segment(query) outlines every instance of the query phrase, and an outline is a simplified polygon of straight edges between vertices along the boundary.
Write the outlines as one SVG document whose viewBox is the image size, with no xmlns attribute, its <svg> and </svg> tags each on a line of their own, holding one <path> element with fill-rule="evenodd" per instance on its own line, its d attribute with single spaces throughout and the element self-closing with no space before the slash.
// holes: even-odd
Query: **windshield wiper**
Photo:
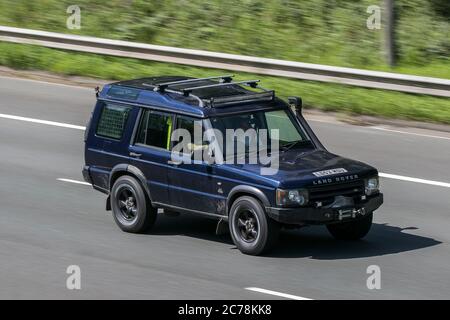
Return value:
<svg viewBox="0 0 450 320">
<path fill-rule="evenodd" d="M 282 147 L 281 145 L 282 151 L 282 152 L 286 152 L 288 151 L 294 147 L 301 144 L 308 144 L 312 143 L 308 140 L 299 140 L 285 144 Z"/>
</svg>

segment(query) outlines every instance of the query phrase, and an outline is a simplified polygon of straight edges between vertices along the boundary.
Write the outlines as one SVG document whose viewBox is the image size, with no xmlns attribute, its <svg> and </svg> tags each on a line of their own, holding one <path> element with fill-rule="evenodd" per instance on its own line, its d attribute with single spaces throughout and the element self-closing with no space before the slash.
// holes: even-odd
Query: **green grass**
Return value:
<svg viewBox="0 0 450 320">
<path fill-rule="evenodd" d="M 326 111 L 336 111 L 350 114 L 379 116 L 383 117 L 416 120 L 450 124 L 450 99 L 393 92 L 384 90 L 366 89 L 343 85 L 295 80 L 285 78 L 254 75 L 240 73 L 237 78 L 260 78 L 265 87 L 275 89 L 280 97 L 295 95 L 302 96 L 306 108 L 314 108 Z M 27 45 L 0 43 L 0 64 L 18 69 L 45 70 L 66 75 L 75 75 L 114 80 L 127 79 L 152 75 L 187 75 L 197 77 L 222 74 L 227 71 L 216 70 L 163 63 L 149 62 L 139 60 L 70 52 Z"/>
<path fill-rule="evenodd" d="M 383 0 L 164 0 L 111 0 L 107 2 L 98 0 L 41 0 L 37 1 L 23 0 L 0 0 L 0 25 L 4 25 L 102 37 L 187 48 L 199 49 L 331 65 L 397 72 L 445 78 L 450 78 L 450 2 L 446 0 L 396 0 L 398 18 L 396 40 L 398 51 L 398 65 L 392 69 L 386 65 L 382 48 L 384 30 L 369 30 L 366 25 L 368 5 L 382 5 Z M 74 3 L 81 7 L 81 30 L 67 30 L 66 25 L 66 8 Z"/>
</svg>

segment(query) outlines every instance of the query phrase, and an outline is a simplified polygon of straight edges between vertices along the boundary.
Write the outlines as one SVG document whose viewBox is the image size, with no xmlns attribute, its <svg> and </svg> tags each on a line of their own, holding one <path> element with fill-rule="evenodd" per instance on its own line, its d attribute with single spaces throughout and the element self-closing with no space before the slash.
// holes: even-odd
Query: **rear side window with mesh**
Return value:
<svg viewBox="0 0 450 320">
<path fill-rule="evenodd" d="M 131 110 L 131 107 L 120 106 L 116 105 L 105 105 L 102 110 L 102 112 L 98 124 L 96 134 L 100 136 L 120 140 L 122 137 L 123 133 L 129 114 Z"/>
</svg>

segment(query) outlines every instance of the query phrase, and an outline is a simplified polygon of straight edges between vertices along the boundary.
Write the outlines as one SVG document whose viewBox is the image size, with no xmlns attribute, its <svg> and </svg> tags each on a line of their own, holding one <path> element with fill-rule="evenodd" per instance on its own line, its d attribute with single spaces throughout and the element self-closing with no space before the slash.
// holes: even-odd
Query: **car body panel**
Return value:
<svg viewBox="0 0 450 320">
<path fill-rule="evenodd" d="M 100 93 L 86 133 L 84 178 L 97 189 L 105 193 L 109 193 L 117 173 L 128 173 L 145 182 L 145 189 L 154 206 L 224 218 L 227 214 L 231 203 L 235 197 L 242 195 L 252 195 L 260 201 L 272 218 L 281 217 L 287 221 L 299 221 L 284 216 L 295 214 L 296 210 L 277 208 L 276 197 L 276 189 L 290 189 L 311 188 L 325 192 L 346 184 L 353 188 L 353 182 L 360 181 L 378 175 L 377 169 L 366 164 L 330 153 L 325 149 L 300 112 L 294 113 L 286 102 L 276 98 L 272 101 L 253 103 L 244 103 L 224 108 L 205 108 L 178 98 L 168 93 L 162 93 L 136 87 L 137 80 L 106 85 Z M 210 117 L 214 117 L 260 110 L 287 110 L 310 139 L 310 144 L 286 151 L 280 150 L 279 169 L 275 175 L 267 176 L 261 174 L 261 164 L 210 164 L 198 161 L 191 164 L 174 162 L 170 150 L 134 144 L 134 138 L 142 111 L 145 107 L 173 115 L 187 115 L 208 122 Z M 108 104 L 127 106 L 131 108 L 121 139 L 110 139 L 96 135 L 96 130 L 103 107 Z M 370 204 L 374 208 L 382 204 L 382 194 L 371 197 L 356 197 L 354 203 L 355 207 L 364 208 L 365 204 Z M 162 78 L 147 78 L 154 82 L 187 78 L 183 77 L 164 77 Z M 321 215 L 322 222 L 328 220 Z M 334 208 L 329 206 L 324 212 Z M 315 212 L 312 207 L 308 212 Z"/>
</svg>

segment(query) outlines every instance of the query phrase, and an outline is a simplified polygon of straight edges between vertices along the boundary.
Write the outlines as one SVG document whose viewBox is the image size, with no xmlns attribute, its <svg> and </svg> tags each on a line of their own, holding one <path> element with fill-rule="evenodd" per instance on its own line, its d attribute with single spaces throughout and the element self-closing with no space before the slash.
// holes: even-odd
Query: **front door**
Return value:
<svg viewBox="0 0 450 320">
<path fill-rule="evenodd" d="M 168 167 L 169 193 L 170 204 L 174 206 L 190 210 L 204 212 L 213 214 L 217 213 L 217 200 L 221 196 L 212 192 L 213 188 L 212 184 L 213 182 L 212 167 L 206 161 L 191 159 L 192 152 L 197 149 L 202 147 L 202 142 L 193 141 L 195 126 L 202 126 L 202 120 L 185 116 L 177 116 L 175 128 L 185 130 L 191 135 L 190 150 L 183 150 L 183 153 L 178 156 L 174 156 Z M 191 163 L 182 162 L 190 158 Z M 178 143 L 175 140 L 174 145 Z"/>
</svg>

